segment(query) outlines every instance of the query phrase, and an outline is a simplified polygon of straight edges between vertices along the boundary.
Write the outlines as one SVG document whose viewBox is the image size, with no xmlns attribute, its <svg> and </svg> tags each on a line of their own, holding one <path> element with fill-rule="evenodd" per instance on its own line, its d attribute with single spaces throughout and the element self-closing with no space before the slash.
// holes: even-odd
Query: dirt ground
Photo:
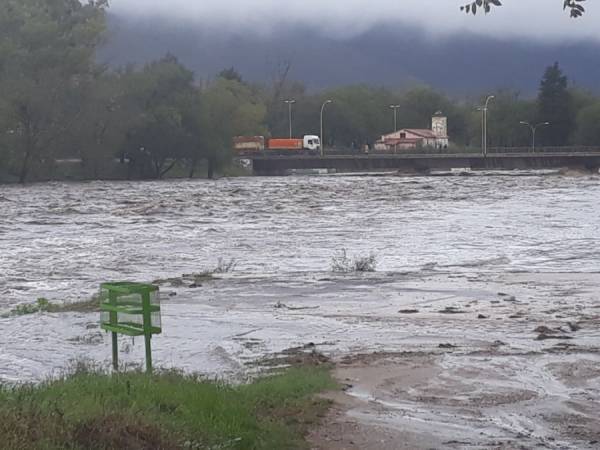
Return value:
<svg viewBox="0 0 600 450">
<path fill-rule="evenodd" d="M 600 449 L 600 404 L 598 395 L 600 384 L 600 362 L 596 353 L 576 353 L 559 349 L 549 353 L 506 353 L 499 349 L 466 353 L 454 348 L 434 353 L 384 353 L 341 358 L 334 373 L 344 388 L 343 392 L 327 395 L 335 405 L 325 423 L 310 435 L 311 448 L 323 450 L 387 449 L 528 449 L 533 448 L 564 449 Z"/>
<path fill-rule="evenodd" d="M 334 356 L 336 377 L 344 388 L 342 392 L 329 395 L 335 405 L 325 423 L 310 435 L 311 448 L 323 450 L 366 449 L 600 449 L 600 300 L 597 274 L 582 275 L 562 274 L 510 274 L 499 277 L 478 276 L 473 286 L 483 282 L 484 290 L 472 289 L 440 302 L 414 301 L 383 320 L 389 323 L 400 317 L 396 325 L 414 333 L 397 352 L 386 350 L 340 353 Z M 388 335 L 396 330 L 390 325 Z"/>
</svg>

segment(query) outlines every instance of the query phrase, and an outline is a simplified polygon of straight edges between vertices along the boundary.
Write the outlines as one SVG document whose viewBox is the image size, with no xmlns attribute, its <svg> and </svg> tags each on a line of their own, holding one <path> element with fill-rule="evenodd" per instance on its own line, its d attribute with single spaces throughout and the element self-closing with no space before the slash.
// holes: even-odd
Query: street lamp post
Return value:
<svg viewBox="0 0 600 450">
<path fill-rule="evenodd" d="M 284 100 L 284 104 L 285 102 L 288 106 L 289 128 L 289 137 L 291 140 L 292 136 L 292 106 L 296 101 L 293 99 L 289 99 L 291 100 Z"/>
<path fill-rule="evenodd" d="M 480 111 L 482 111 L 482 146 L 483 156 L 487 158 L 487 114 L 489 101 L 496 97 L 493 95 L 489 95 L 486 99 L 484 107 L 476 108 Z"/>
<path fill-rule="evenodd" d="M 394 132 L 398 131 L 397 130 L 397 109 L 400 108 L 400 105 L 390 105 L 390 108 L 393 109 L 394 115 Z"/>
<path fill-rule="evenodd" d="M 321 107 L 320 120 L 320 135 L 321 153 L 321 157 L 325 156 L 324 155 L 324 149 L 323 128 L 323 115 L 324 109 L 327 104 L 332 103 L 332 100 L 329 99 L 325 101 L 324 102 Z"/>
<path fill-rule="evenodd" d="M 397 109 L 401 106 L 399 105 L 390 105 L 390 108 L 393 109 L 394 115 L 394 132 L 397 132 Z M 397 146 L 395 143 L 394 145 L 394 152 L 395 154 L 397 150 Z"/>
<path fill-rule="evenodd" d="M 524 125 L 529 127 L 532 133 L 532 153 L 536 152 L 535 151 L 536 145 L 536 131 L 538 127 L 550 125 L 550 122 L 544 122 L 533 125 L 528 122 L 524 121 L 520 121 L 520 124 Z"/>
</svg>

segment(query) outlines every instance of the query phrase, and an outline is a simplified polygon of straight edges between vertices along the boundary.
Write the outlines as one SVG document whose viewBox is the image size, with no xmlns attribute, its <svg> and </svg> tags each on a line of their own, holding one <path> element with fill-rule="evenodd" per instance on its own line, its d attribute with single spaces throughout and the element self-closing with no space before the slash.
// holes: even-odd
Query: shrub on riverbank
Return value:
<svg viewBox="0 0 600 450">
<path fill-rule="evenodd" d="M 80 370 L 62 379 L 33 386 L 23 386 L 12 388 L 0 388 L 0 440 L 3 448 L 12 449 L 236 449 L 280 449 L 307 448 L 303 437 L 309 426 L 316 423 L 329 407 L 328 401 L 313 398 L 315 393 L 336 387 L 326 369 L 314 368 L 293 368 L 283 374 L 260 379 L 251 384 L 234 386 L 200 380 L 196 377 L 174 372 L 166 372 L 152 376 L 139 373 L 128 373 L 111 376 L 86 370 Z"/>
<path fill-rule="evenodd" d="M 363 272 L 375 272 L 377 264 L 376 256 L 372 253 L 366 256 L 354 256 L 352 259 L 348 257 L 346 249 L 342 249 L 339 255 L 333 256 L 331 263 L 331 271 L 340 273 Z"/>
</svg>

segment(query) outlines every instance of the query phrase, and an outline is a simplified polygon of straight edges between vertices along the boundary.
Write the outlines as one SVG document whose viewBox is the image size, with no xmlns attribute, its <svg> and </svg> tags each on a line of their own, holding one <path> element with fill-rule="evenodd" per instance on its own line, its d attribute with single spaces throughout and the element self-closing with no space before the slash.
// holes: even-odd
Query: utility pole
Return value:
<svg viewBox="0 0 600 450">
<path fill-rule="evenodd" d="M 394 132 L 398 131 L 397 130 L 397 109 L 400 108 L 400 105 L 392 105 L 388 106 L 392 109 L 393 109 L 394 115 Z"/>
<path fill-rule="evenodd" d="M 520 124 L 524 125 L 529 127 L 532 133 L 532 153 L 534 153 L 536 148 L 536 131 L 538 127 L 551 125 L 550 124 L 550 122 L 544 122 L 533 125 L 528 122 L 524 121 L 520 121 Z"/>
<path fill-rule="evenodd" d="M 393 109 L 394 115 L 394 132 L 397 132 L 397 109 L 401 106 L 399 105 L 390 105 L 390 108 Z M 395 154 L 397 150 L 397 146 L 395 143 L 394 145 L 394 154 Z"/>
<path fill-rule="evenodd" d="M 326 105 L 332 103 L 332 99 L 325 100 L 321 107 L 320 120 L 320 131 L 321 157 L 325 156 L 324 155 L 324 149 L 323 128 L 323 117 L 324 109 Z"/>
<path fill-rule="evenodd" d="M 482 111 L 482 148 L 483 156 L 487 158 L 487 114 L 489 101 L 496 97 L 493 95 L 489 95 L 486 99 L 484 106 L 477 108 L 478 111 Z"/>
<path fill-rule="evenodd" d="M 284 101 L 288 106 L 289 127 L 289 137 L 291 140 L 292 136 L 292 105 L 296 102 L 293 98 L 288 100 L 284 100 Z"/>
</svg>

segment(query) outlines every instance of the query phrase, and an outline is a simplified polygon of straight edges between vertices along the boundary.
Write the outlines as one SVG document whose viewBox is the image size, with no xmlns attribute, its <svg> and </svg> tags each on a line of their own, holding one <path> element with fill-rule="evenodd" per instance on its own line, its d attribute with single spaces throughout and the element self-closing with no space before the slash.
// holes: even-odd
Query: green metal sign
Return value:
<svg viewBox="0 0 600 450">
<path fill-rule="evenodd" d="M 151 338 L 153 334 L 161 333 L 160 297 L 158 287 L 154 285 L 128 282 L 101 283 L 101 328 L 112 333 L 112 341 L 113 363 L 114 370 L 118 370 L 118 347 L 117 334 L 123 334 L 129 336 L 145 336 L 146 361 L 146 369 L 148 373 L 152 372 Z"/>
</svg>

